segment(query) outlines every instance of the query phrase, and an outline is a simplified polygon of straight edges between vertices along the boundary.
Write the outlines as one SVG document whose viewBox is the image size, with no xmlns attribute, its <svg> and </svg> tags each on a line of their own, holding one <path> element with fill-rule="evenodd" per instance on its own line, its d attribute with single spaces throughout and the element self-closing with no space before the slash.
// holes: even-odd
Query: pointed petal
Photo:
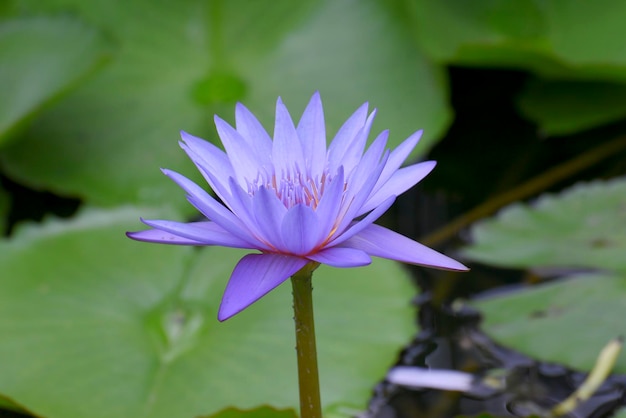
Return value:
<svg viewBox="0 0 626 418">
<path fill-rule="evenodd" d="M 183 141 L 184 149 L 189 150 L 198 156 L 201 161 L 212 171 L 217 171 L 226 174 L 232 174 L 232 167 L 226 154 L 220 149 L 213 144 L 201 138 L 192 135 L 182 130 L 180 134 Z"/>
<path fill-rule="evenodd" d="M 319 224 L 317 214 L 310 208 L 302 204 L 298 204 L 288 210 L 283 219 L 281 227 L 282 239 L 286 248 L 290 254 L 303 255 L 308 253 L 318 244 L 318 240 L 322 238 L 319 231 Z"/>
<path fill-rule="evenodd" d="M 387 151 L 378 165 L 373 167 L 363 165 L 358 167 L 359 175 L 367 179 L 357 188 L 353 187 L 353 182 L 348 184 L 347 189 L 344 195 L 344 199 L 348 203 L 345 209 L 342 206 L 342 211 L 339 215 L 340 220 L 337 227 L 337 233 L 341 234 L 361 211 L 361 208 L 369 197 L 372 189 L 375 185 L 386 162 L 389 152 Z M 355 180 L 354 184 L 360 184 L 361 180 Z M 370 171 L 361 170 L 366 166 Z"/>
<path fill-rule="evenodd" d="M 273 191 L 261 186 L 254 195 L 252 208 L 256 221 L 256 223 L 262 235 L 262 239 L 269 245 L 271 245 L 274 251 L 288 251 L 284 243 L 283 243 L 281 231 L 283 219 L 288 211 Z"/>
<path fill-rule="evenodd" d="M 390 156 L 388 164 L 393 172 L 400 167 L 415 147 L 419 141 L 423 133 L 423 130 L 419 130 L 411 135 L 406 139 L 397 147 L 393 150 Z"/>
<path fill-rule="evenodd" d="M 356 190 L 360 190 L 369 177 L 372 171 L 372 167 L 377 167 L 380 162 L 383 155 L 385 155 L 385 148 L 389 132 L 386 130 L 380 133 L 359 162 L 357 167 L 355 168 L 347 179 L 351 189 Z M 380 174 L 376 180 L 375 186 L 379 180 Z M 380 168 L 383 170 L 386 164 Z"/>
<path fill-rule="evenodd" d="M 268 245 L 265 237 L 255 216 L 252 197 L 242 189 L 234 178 L 229 179 L 229 184 L 231 192 L 231 196 L 229 199 L 229 206 L 233 213 L 244 226 L 245 229 L 254 237 L 257 249 L 271 251 L 275 250 L 275 247 Z"/>
<path fill-rule="evenodd" d="M 300 140 L 295 127 L 286 107 L 279 97 L 276 107 L 276 115 L 272 158 L 276 174 L 282 177 L 294 172 L 296 168 L 304 169 L 305 165 L 304 160 L 304 156 Z"/>
<path fill-rule="evenodd" d="M 335 267 L 344 268 L 365 266 L 371 264 L 371 258 L 367 253 L 361 250 L 350 248 L 342 248 L 334 247 L 332 248 L 328 248 L 313 254 L 306 256 L 310 259 L 317 262 Z"/>
<path fill-rule="evenodd" d="M 374 109 L 367 119 L 363 127 L 359 130 L 350 146 L 341 158 L 341 163 L 343 166 L 347 177 L 352 172 L 362 159 L 366 144 L 371 128 L 374 119 L 376 114 L 376 109 Z"/>
<path fill-rule="evenodd" d="M 469 270 L 464 265 L 409 238 L 388 229 L 375 224 L 371 224 L 356 235 L 342 243 L 340 246 L 363 250 L 372 256 L 381 257 L 408 263 L 449 270 L 464 271 Z"/>
<path fill-rule="evenodd" d="M 251 249 L 256 247 L 248 242 L 240 239 L 230 233 L 213 222 L 206 222 L 184 223 L 166 220 L 150 220 L 140 219 L 147 225 L 164 232 L 183 238 L 199 242 L 202 245 L 216 245 L 237 248 L 246 248 Z M 151 234 L 144 234 L 144 236 Z"/>
<path fill-rule="evenodd" d="M 319 92 L 315 92 L 307 106 L 297 126 L 297 134 L 300 139 L 306 163 L 307 173 L 311 178 L 321 177 L 325 167 L 326 157 L 326 135 L 323 108 Z"/>
<path fill-rule="evenodd" d="M 368 109 L 368 103 L 365 103 L 360 106 L 342 126 L 337 133 L 328 148 L 328 159 L 329 171 L 333 174 L 339 166 L 343 164 L 342 159 L 346 152 L 352 144 L 357 134 L 361 129 L 365 123 Z"/>
<path fill-rule="evenodd" d="M 437 164 L 434 160 L 425 162 L 402 168 L 395 172 L 387 182 L 376 192 L 374 192 L 364 205 L 359 215 L 367 212 L 377 206 L 391 195 L 398 196 L 414 186 L 432 171 Z"/>
<path fill-rule="evenodd" d="M 229 183 L 230 179 L 235 177 L 222 178 L 222 176 L 218 174 L 218 175 L 210 171 L 204 166 L 200 166 L 200 170 L 203 175 L 208 181 L 216 195 L 218 196 L 226 207 L 232 211 L 231 202 L 232 196 L 231 196 Z"/>
<path fill-rule="evenodd" d="M 214 191 L 221 185 L 215 183 L 220 180 L 215 177 L 212 181 L 204 172 L 219 173 L 226 179 L 235 175 L 234 171 L 227 155 L 220 149 L 209 142 L 197 137 L 195 137 L 181 130 L 181 137 L 183 140 L 180 145 L 194 163 Z"/>
<path fill-rule="evenodd" d="M 254 151 L 235 129 L 226 122 L 217 116 L 214 119 L 218 134 L 223 144 L 234 171 L 236 180 L 244 187 L 247 187 L 247 180 L 251 181 L 256 179 L 261 167 L 261 162 Z M 221 175 L 221 173 L 213 173 Z"/>
<path fill-rule="evenodd" d="M 420 130 L 410 136 L 391 152 L 386 166 L 381 174 L 379 182 L 376 185 L 373 191 L 374 194 L 382 187 L 403 163 L 418 143 L 424 131 Z"/>
<path fill-rule="evenodd" d="M 325 186 L 325 191 L 316 209 L 320 225 L 319 226 L 320 235 L 324 238 L 321 239 L 327 239 L 331 233 L 332 229 L 336 226 L 338 214 L 342 208 L 341 204 L 344 190 L 344 175 L 343 168 L 340 166 L 336 176 L 331 179 Z"/>
<path fill-rule="evenodd" d="M 361 231 L 374 222 L 388 210 L 395 200 L 395 196 L 391 196 L 386 201 L 382 203 L 361 220 L 355 222 L 335 239 L 331 241 L 329 245 L 337 245 L 347 240 Z"/>
<path fill-rule="evenodd" d="M 187 198 L 190 203 L 210 220 L 216 223 L 233 235 L 247 242 L 255 243 L 256 239 L 250 235 L 245 227 L 235 215 L 200 187 L 190 180 L 176 172 L 164 168 L 163 172 L 180 186 L 188 194 Z"/>
<path fill-rule="evenodd" d="M 152 229 L 134 232 L 126 232 L 126 236 L 134 240 L 146 242 L 179 245 L 186 245 L 199 246 L 208 245 L 199 241 L 198 241 L 180 237 L 175 235 L 161 230 Z"/>
<path fill-rule="evenodd" d="M 278 286 L 307 264 L 308 260 L 302 258 L 270 253 L 271 254 L 249 254 L 243 257 L 236 266 L 226 287 L 219 310 L 218 319 L 223 321 L 240 312 Z"/>
<path fill-rule="evenodd" d="M 363 156 L 362 161 L 368 162 L 369 161 L 376 163 L 381 159 L 386 147 L 389 135 L 389 130 L 384 130 L 377 136 Z"/>
<path fill-rule="evenodd" d="M 241 103 L 237 103 L 235 115 L 236 123 L 236 129 L 241 135 L 248 145 L 253 151 L 261 166 L 271 166 L 271 160 L 272 140 L 257 118 Z"/>
</svg>

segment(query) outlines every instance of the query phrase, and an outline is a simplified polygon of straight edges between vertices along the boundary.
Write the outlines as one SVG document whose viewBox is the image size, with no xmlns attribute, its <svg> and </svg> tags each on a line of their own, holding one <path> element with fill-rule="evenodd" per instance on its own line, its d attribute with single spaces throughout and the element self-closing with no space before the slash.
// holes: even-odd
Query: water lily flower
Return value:
<svg viewBox="0 0 626 418">
<path fill-rule="evenodd" d="M 167 220 L 141 220 L 153 229 L 126 234 L 132 239 L 159 243 L 200 246 L 218 245 L 259 251 L 245 256 L 235 266 L 223 296 L 218 316 L 220 322 L 238 313 L 278 286 L 310 262 L 326 264 L 336 267 L 355 267 L 371 264 L 371 255 L 408 263 L 450 270 L 467 270 L 460 263 L 389 229 L 373 224 L 392 204 L 397 196 L 416 184 L 434 168 L 435 162 L 430 161 L 399 168 L 419 141 L 421 130 L 413 134 L 392 151 L 386 149 L 388 130 L 380 133 L 366 150 L 366 144 L 376 110 L 369 114 L 366 102 L 343 124 L 327 148 L 324 117 L 320 95 L 315 92 L 296 127 L 281 98 L 277 102 L 273 140 L 252 113 L 240 103 L 236 105 L 236 128 L 216 116 L 215 124 L 225 151 L 206 141 L 183 132 L 181 146 L 200 171 L 221 202 L 186 177 L 167 169 L 162 171 L 186 192 L 188 201 L 206 217 L 208 221 L 184 223 Z"/>
</svg>

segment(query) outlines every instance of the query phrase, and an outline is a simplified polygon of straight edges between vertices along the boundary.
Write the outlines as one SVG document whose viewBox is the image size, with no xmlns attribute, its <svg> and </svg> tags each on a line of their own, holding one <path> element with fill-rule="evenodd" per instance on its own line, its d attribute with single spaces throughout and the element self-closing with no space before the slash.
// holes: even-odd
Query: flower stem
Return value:
<svg viewBox="0 0 626 418">
<path fill-rule="evenodd" d="M 293 293 L 294 316 L 296 336 L 296 345 L 298 368 L 298 376 L 300 400 L 300 418 L 322 418 L 321 408 L 316 346 L 312 295 L 312 272 L 319 265 L 315 263 L 309 263 L 295 274 L 291 278 Z"/>
</svg>

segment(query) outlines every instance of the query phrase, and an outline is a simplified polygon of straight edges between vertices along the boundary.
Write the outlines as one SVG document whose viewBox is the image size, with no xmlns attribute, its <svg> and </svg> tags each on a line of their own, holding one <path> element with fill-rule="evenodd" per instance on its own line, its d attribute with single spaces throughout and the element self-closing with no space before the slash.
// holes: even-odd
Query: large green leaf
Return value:
<svg viewBox="0 0 626 418">
<path fill-rule="evenodd" d="M 622 24 L 626 16 L 626 4 L 620 0 L 604 0 L 592 2 L 566 2 L 554 0 L 543 1 L 525 0 L 512 2 L 507 0 L 480 0 L 469 2 L 460 2 L 452 0 L 412 0 L 411 5 L 418 40 L 428 54 L 440 61 L 460 64 L 517 67 L 530 69 L 545 74 L 566 76 L 598 77 L 608 79 L 626 79 L 626 53 L 622 40 L 626 35 L 626 27 Z"/>
<path fill-rule="evenodd" d="M 173 2 L 133 1 L 27 0 L 21 5 L 25 10 L 52 11 L 72 10 L 115 36 L 121 46 L 115 60 L 104 71 L 38 120 L 23 140 L 8 148 L 0 158 L 11 176 L 29 185 L 83 198 L 99 205 L 111 205 L 124 202 L 160 203 L 168 199 L 175 187 L 158 173 L 158 166 L 179 169 L 191 166 L 177 146 L 178 131 L 182 129 L 215 141 L 211 118 L 214 111 L 232 121 L 235 100 L 241 100 L 257 114 L 271 131 L 275 100 L 281 94 L 296 118 L 313 92 L 319 89 L 324 100 L 329 131 L 334 132 L 356 107 L 367 100 L 381 109 L 376 128 L 391 128 L 391 147 L 419 128 L 427 131 L 420 149 L 423 153 L 443 131 L 450 119 L 450 112 L 445 102 L 446 86 L 442 69 L 429 63 L 416 49 L 407 30 L 390 5 L 370 0 L 360 2 L 327 0 L 323 2 L 264 1 L 251 3 L 243 0 L 207 2 L 196 0 Z"/>
<path fill-rule="evenodd" d="M 243 252 L 220 248 L 197 249 L 140 243 L 125 238 L 124 230 L 138 228 L 137 216 L 158 216 L 147 211 L 121 210 L 111 211 L 88 211 L 72 221 L 59 221 L 19 229 L 10 241 L 0 242 L 0 370 L 0 393 L 46 418 L 118 417 L 149 418 L 192 417 L 211 414 L 230 406 L 247 409 L 266 404 L 279 408 L 298 408 L 290 285 L 284 284 L 245 311 L 222 324 L 216 320 L 218 304 L 228 276 Z M 327 409 L 340 402 L 364 407 L 373 384 L 383 376 L 399 347 L 415 331 L 409 301 L 413 291 L 405 272 L 395 263 L 379 260 L 369 267 L 345 270 L 321 267 L 315 274 L 315 301 L 323 401 Z"/>
<path fill-rule="evenodd" d="M 583 370 L 591 370 L 601 350 L 610 340 L 626 333 L 626 301 L 624 297 L 626 290 L 626 275 L 592 275 L 588 274 L 513 292 L 475 302 L 485 315 L 484 329 L 492 336 L 501 343 L 519 350 L 537 359 L 561 363 Z M 621 354 L 614 370 L 619 373 L 626 373 L 626 356 Z"/>
<path fill-rule="evenodd" d="M 558 195 L 544 195 L 531 206 L 523 204 L 514 204 L 504 209 L 496 218 L 479 223 L 472 229 L 472 238 L 474 242 L 462 252 L 467 258 L 499 266 L 527 268 L 546 267 L 579 267 L 626 272 L 626 233 L 626 178 L 618 178 L 608 181 L 598 181 L 586 184 L 578 184 Z"/>
<path fill-rule="evenodd" d="M 218 413 L 204 418 L 297 418 L 295 411 L 287 409 L 283 410 L 278 410 L 265 406 L 249 410 L 241 410 L 234 408 L 229 408 L 219 412 Z"/>
<path fill-rule="evenodd" d="M 108 44 L 99 33 L 76 20 L 67 17 L 59 18 L 48 18 L 40 17 L 0 21 L 0 107 L 0 144 L 6 141 L 17 128 L 19 124 L 31 117 L 45 105 L 65 92 L 101 64 L 108 54 Z"/>
<path fill-rule="evenodd" d="M 566 135 L 619 120 L 626 116 L 626 84 L 621 84 L 606 82 L 578 81 L 559 81 L 534 79 L 526 87 L 518 99 L 518 105 L 522 113 L 537 124 L 546 135 Z"/>
<path fill-rule="evenodd" d="M 626 235 L 626 178 L 577 185 L 557 195 L 543 195 L 532 205 L 516 204 L 504 209 L 496 218 L 476 225 L 471 233 L 475 242 L 464 251 L 464 255 L 471 259 L 499 266 L 538 269 L 544 269 L 564 276 L 557 281 L 508 293 L 501 293 L 476 303 L 485 315 L 484 329 L 499 341 L 538 359 L 562 363 L 581 369 L 591 369 L 602 347 L 610 340 L 625 333 L 626 329 L 623 319 L 626 314 L 624 295 L 626 291 Z M 626 359 L 623 355 L 618 362 L 617 371 L 626 372 Z M 598 270 L 598 273 L 572 275 L 571 270 Z"/>
</svg>

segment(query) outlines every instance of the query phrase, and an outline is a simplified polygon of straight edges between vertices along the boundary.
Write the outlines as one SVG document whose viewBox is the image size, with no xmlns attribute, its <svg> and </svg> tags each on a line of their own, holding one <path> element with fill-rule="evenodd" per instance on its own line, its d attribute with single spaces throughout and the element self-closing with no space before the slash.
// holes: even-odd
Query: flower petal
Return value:
<svg viewBox="0 0 626 418">
<path fill-rule="evenodd" d="M 271 166 L 271 160 L 272 141 L 267 132 L 255 116 L 241 103 L 237 103 L 235 113 L 236 125 L 236 129 L 240 134 L 254 153 L 261 166 Z"/>
<path fill-rule="evenodd" d="M 350 146 L 341 158 L 341 164 L 343 165 L 347 178 L 350 174 L 361 161 L 367 140 L 371 129 L 372 124 L 376 114 L 376 109 L 374 109 L 367 119 L 362 127 L 355 136 Z"/>
<path fill-rule="evenodd" d="M 347 188 L 344 194 L 344 199 L 346 203 L 337 217 L 340 219 L 336 230 L 337 234 L 341 234 L 361 211 L 361 208 L 368 198 L 386 162 L 389 152 L 387 151 L 383 157 L 382 161 L 375 167 L 368 167 L 368 171 L 362 170 L 362 166 L 357 167 L 358 177 L 364 177 L 365 181 L 357 179 L 352 183 L 347 183 Z M 359 184 L 360 188 L 353 187 L 353 184 Z"/>
<path fill-rule="evenodd" d="M 335 246 L 345 241 L 361 231 L 374 222 L 388 210 L 395 200 L 395 196 L 391 196 L 362 219 L 355 222 L 328 244 Z"/>
<path fill-rule="evenodd" d="M 331 247 L 307 256 L 307 258 L 317 262 L 335 267 L 344 268 L 365 266 L 371 264 L 371 257 L 365 252 L 358 249 L 351 248 Z"/>
<path fill-rule="evenodd" d="M 396 170 L 401 166 L 412 151 L 415 147 L 419 141 L 423 133 L 423 129 L 415 132 L 406 139 L 397 147 L 393 150 L 389 158 L 388 164 L 391 171 L 392 172 Z M 384 170 L 383 175 L 388 174 Z"/>
<path fill-rule="evenodd" d="M 374 188 L 372 193 L 376 193 L 400 167 L 418 143 L 424 131 L 420 130 L 411 135 L 392 151 L 386 165 L 381 174 L 378 182 Z"/>
<path fill-rule="evenodd" d="M 231 234 L 214 222 L 204 222 L 184 223 L 166 220 L 150 220 L 140 219 L 147 225 L 159 230 L 179 237 L 198 242 L 202 245 L 216 245 L 237 248 L 245 248 L 249 249 L 256 248 L 256 246 Z"/>
<path fill-rule="evenodd" d="M 269 245 L 271 245 L 274 251 L 286 251 L 286 247 L 282 239 L 281 230 L 283 219 L 287 212 L 286 208 L 278 198 L 274 192 L 264 187 L 260 187 L 254 195 L 252 208 L 256 221 L 256 223 L 262 235 L 262 239 Z"/>
<path fill-rule="evenodd" d="M 235 129 L 226 122 L 217 116 L 214 119 L 218 134 L 223 144 L 233 168 L 237 180 L 243 187 L 247 187 L 247 180 L 251 181 L 256 178 L 260 170 L 262 162 L 257 159 L 254 151 L 250 146 Z M 222 172 L 218 175 L 222 178 Z"/>
<path fill-rule="evenodd" d="M 221 173 L 224 179 L 234 176 L 234 171 L 227 155 L 220 149 L 209 142 L 202 139 L 181 131 L 181 138 L 184 140 L 180 142 L 181 148 L 186 152 L 189 157 L 194 163 L 211 187 L 216 193 L 220 185 L 215 184 L 220 179 L 211 179 L 204 172 Z"/>
<path fill-rule="evenodd" d="M 218 314 L 218 320 L 223 321 L 242 311 L 289 278 L 307 264 L 308 260 L 303 258 L 277 254 L 248 254 L 239 261 L 234 270 L 224 292 Z"/>
<path fill-rule="evenodd" d="M 370 176 L 372 171 L 372 167 L 377 167 L 385 153 L 385 147 L 389 132 L 390 131 L 386 130 L 380 133 L 375 141 L 371 145 L 360 161 L 355 169 L 351 172 L 350 176 L 346 176 L 351 189 L 354 190 L 360 190 Z M 380 176 L 376 175 L 376 182 L 372 185 L 372 189 L 376 185 Z M 381 173 L 384 169 L 385 165 L 381 166 Z"/>
<path fill-rule="evenodd" d="M 305 169 L 304 156 L 301 143 L 291 117 L 287 109 L 279 97 L 276 107 L 276 114 L 272 158 L 275 169 L 276 176 L 286 177 L 291 174 L 294 174 L 294 168 Z"/>
<path fill-rule="evenodd" d="M 308 104 L 297 126 L 297 134 L 300 139 L 305 160 L 308 175 L 313 179 L 321 177 L 325 167 L 326 157 L 326 137 L 324 116 L 323 109 L 319 92 L 315 92 Z"/>
<path fill-rule="evenodd" d="M 146 242 L 179 245 L 192 245 L 199 246 L 208 245 L 202 242 L 185 238 L 157 229 L 151 229 L 135 232 L 126 232 L 126 236 L 134 240 Z"/>
<path fill-rule="evenodd" d="M 251 236 L 242 223 L 235 215 L 200 187 L 190 180 L 180 174 L 170 170 L 164 169 L 162 171 L 188 193 L 187 200 L 210 220 L 215 222 L 230 233 L 248 242 L 255 242 L 256 240 Z"/>
<path fill-rule="evenodd" d="M 226 153 L 211 143 L 201 138 L 192 135 L 184 131 L 180 131 L 180 134 L 183 141 L 181 145 L 183 145 L 203 160 L 207 167 L 212 171 L 218 171 L 226 175 L 228 174 L 233 175 L 232 167 Z"/>
<path fill-rule="evenodd" d="M 343 167 L 340 166 L 336 175 L 326 183 L 324 193 L 316 209 L 318 217 L 319 224 L 320 239 L 327 239 L 336 225 L 338 213 L 340 212 L 344 188 L 344 176 Z"/>
<path fill-rule="evenodd" d="M 358 216 L 371 210 L 392 195 L 398 196 L 403 193 L 418 183 L 433 170 L 436 165 L 436 161 L 429 161 L 398 169 L 383 186 L 373 193 L 363 206 Z"/>
<path fill-rule="evenodd" d="M 303 204 L 298 204 L 289 209 L 283 219 L 281 227 L 282 239 L 289 253 L 297 255 L 303 255 L 308 253 L 317 245 L 320 238 L 318 216 L 312 209 Z"/>
<path fill-rule="evenodd" d="M 330 173 L 334 173 L 340 165 L 343 165 L 343 158 L 348 149 L 350 148 L 357 134 L 361 129 L 365 123 L 368 109 L 368 103 L 365 103 L 358 108 L 342 126 L 337 133 L 328 148 L 328 166 Z M 346 171 L 346 177 L 348 174 Z"/>
<path fill-rule="evenodd" d="M 372 223 L 356 235 L 341 244 L 342 247 L 346 247 L 363 250 L 370 255 L 399 261 L 408 263 L 449 270 L 464 271 L 469 270 L 466 266 L 409 238 L 388 229 Z"/>
</svg>

